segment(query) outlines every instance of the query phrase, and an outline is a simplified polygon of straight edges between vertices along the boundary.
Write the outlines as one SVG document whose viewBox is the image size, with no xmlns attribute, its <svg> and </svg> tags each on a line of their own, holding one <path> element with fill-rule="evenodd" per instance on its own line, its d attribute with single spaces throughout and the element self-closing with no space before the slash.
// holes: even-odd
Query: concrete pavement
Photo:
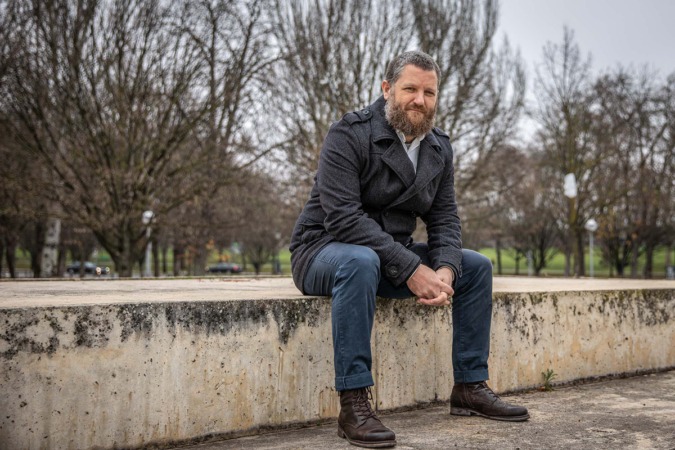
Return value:
<svg viewBox="0 0 675 450">
<path fill-rule="evenodd" d="M 615 379 L 558 388 L 551 392 L 533 391 L 502 397 L 508 401 L 526 406 L 530 411 L 531 419 L 524 423 L 498 422 L 475 417 L 470 418 L 451 416 L 447 405 L 418 410 L 382 415 L 383 422 L 397 433 L 397 449 L 447 449 L 452 448 L 511 449 L 675 449 L 675 371 L 671 371 L 622 379 Z M 176 448 L 185 450 L 276 449 L 356 449 L 337 436 L 335 421 L 325 425 Z"/>
</svg>

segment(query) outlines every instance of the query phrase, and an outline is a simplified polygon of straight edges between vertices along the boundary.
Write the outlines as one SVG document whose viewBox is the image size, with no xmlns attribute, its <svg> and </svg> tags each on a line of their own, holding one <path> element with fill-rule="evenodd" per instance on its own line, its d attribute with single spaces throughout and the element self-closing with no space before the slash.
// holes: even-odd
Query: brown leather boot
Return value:
<svg viewBox="0 0 675 450">
<path fill-rule="evenodd" d="M 368 448 L 379 448 L 394 447 L 396 443 L 394 432 L 382 424 L 371 407 L 370 400 L 372 396 L 369 388 L 361 388 L 363 389 L 348 390 L 340 392 L 340 402 L 341 408 L 338 420 L 338 436 L 347 439 L 350 444 L 357 446 Z"/>
<path fill-rule="evenodd" d="M 489 387 L 486 382 L 480 382 L 478 383 L 459 383 L 454 385 L 451 395 L 451 414 L 467 416 L 477 415 L 491 419 L 505 421 L 525 421 L 530 417 L 526 408 L 504 402 Z"/>
</svg>

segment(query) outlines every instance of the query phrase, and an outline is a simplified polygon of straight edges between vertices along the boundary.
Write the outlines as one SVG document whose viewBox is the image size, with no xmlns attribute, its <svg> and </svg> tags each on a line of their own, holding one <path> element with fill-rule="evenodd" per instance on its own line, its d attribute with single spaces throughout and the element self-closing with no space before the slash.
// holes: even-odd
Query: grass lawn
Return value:
<svg viewBox="0 0 675 450">
<path fill-rule="evenodd" d="M 564 257 L 563 253 L 558 253 L 541 273 L 542 276 L 564 276 Z M 502 251 L 502 275 L 516 275 L 514 252 L 507 249 Z M 665 278 L 665 248 L 660 248 L 655 252 L 654 263 L 654 278 Z M 609 277 L 609 266 L 602 259 L 598 248 L 594 253 L 594 274 L 598 277 Z M 290 275 L 291 271 L 290 260 L 290 253 L 287 248 L 283 248 L 279 254 L 282 275 Z M 90 259 L 98 265 L 114 267 L 114 265 L 109 255 L 104 250 L 100 250 Z M 27 271 L 30 267 L 29 253 L 17 250 L 17 269 Z M 496 251 L 492 248 L 483 248 L 478 251 L 492 260 L 495 267 L 495 274 L 497 274 L 496 263 Z M 528 271 L 526 258 L 520 258 L 519 275 L 527 275 Z M 208 265 L 215 264 L 219 259 L 218 253 L 213 250 L 208 259 Z M 272 261 L 262 266 L 261 273 L 263 275 L 272 273 Z M 229 255 L 230 261 L 242 264 L 241 255 Z M 172 268 L 173 254 L 170 250 L 167 255 L 167 267 Z M 644 256 L 639 259 L 639 272 L 641 275 L 644 264 Z M 587 275 L 590 273 L 588 255 L 586 254 L 585 262 Z M 671 254 L 671 264 L 675 264 L 675 249 Z M 247 272 L 252 272 L 254 267 L 250 263 L 246 266 Z M 3 269 L 6 270 L 6 262 L 3 262 Z M 66 263 L 71 262 L 70 257 Z"/>
<path fill-rule="evenodd" d="M 564 254 L 559 252 L 553 258 L 541 272 L 541 276 L 563 276 L 565 264 Z M 653 273 L 654 278 L 661 278 L 665 277 L 665 248 L 661 247 L 655 251 Z M 594 275 L 598 277 L 609 277 L 610 270 L 608 264 L 603 260 L 599 249 L 596 248 L 594 252 Z M 511 275 L 515 274 L 515 261 L 513 257 L 516 252 L 508 250 L 503 250 L 501 258 L 502 260 L 502 271 L 504 275 Z M 492 248 L 484 248 L 478 251 L 492 260 L 495 267 L 495 275 L 496 273 L 496 251 Z M 528 275 L 527 262 L 523 256 L 520 260 L 519 275 Z M 586 248 L 585 261 L 585 267 L 586 275 L 590 274 L 590 264 L 588 250 Z M 644 266 L 644 257 L 640 257 L 638 263 L 638 273 L 641 274 Z M 671 251 L 671 264 L 675 264 L 675 252 Z M 630 266 L 624 270 L 630 272 Z"/>
</svg>

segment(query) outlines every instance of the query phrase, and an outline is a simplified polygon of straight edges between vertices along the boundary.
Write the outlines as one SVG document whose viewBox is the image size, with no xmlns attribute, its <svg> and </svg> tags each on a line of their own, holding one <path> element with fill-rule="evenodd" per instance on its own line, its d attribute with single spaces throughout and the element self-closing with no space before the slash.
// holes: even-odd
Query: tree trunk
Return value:
<svg viewBox="0 0 675 450">
<path fill-rule="evenodd" d="M 585 276 L 585 269 L 584 246 L 584 231 L 577 231 L 575 234 L 575 244 L 576 242 L 575 251 L 575 276 L 581 277 Z"/>
<path fill-rule="evenodd" d="M 5 251 L 6 258 L 7 260 L 8 270 L 11 278 L 17 278 L 16 269 L 16 250 L 17 244 L 16 239 L 8 238 L 6 242 Z"/>
<path fill-rule="evenodd" d="M 131 245 L 130 240 L 126 235 L 123 239 L 123 245 L 122 250 L 117 256 L 117 258 L 113 258 L 115 261 L 116 266 L 120 277 L 131 277 L 133 272 L 133 268 L 135 263 L 135 259 L 136 259 L 131 250 Z"/>
<path fill-rule="evenodd" d="M 651 244 L 647 244 L 645 251 L 645 264 L 643 272 L 644 278 L 649 279 L 653 278 L 653 268 L 654 246 Z"/>
<path fill-rule="evenodd" d="M 520 253 L 517 252 L 515 258 L 514 256 L 515 266 L 515 275 L 519 275 L 520 274 L 519 271 L 520 262 L 521 256 L 520 258 Z"/>
<path fill-rule="evenodd" d="M 631 278 L 638 278 L 638 264 L 639 248 L 639 244 L 636 239 L 632 241 L 631 265 Z"/>
<path fill-rule="evenodd" d="M 184 247 L 174 244 L 173 251 L 173 276 L 179 276 L 183 267 L 184 259 Z"/>
<path fill-rule="evenodd" d="M 193 267 L 192 274 L 198 276 L 204 275 L 205 273 L 206 265 L 208 257 L 208 251 L 204 248 L 199 248 L 195 253 L 193 261 Z"/>
<path fill-rule="evenodd" d="M 5 250 L 6 248 L 5 241 L 4 237 L 0 237 L 0 278 L 3 278 L 4 274 L 3 269 L 3 265 Z"/>
<path fill-rule="evenodd" d="M 499 237 L 498 236 L 495 240 L 496 261 L 497 263 L 497 271 L 498 275 L 502 275 L 502 270 L 501 249 L 501 241 Z"/>
<path fill-rule="evenodd" d="M 162 274 L 165 275 L 168 273 L 167 266 L 167 262 L 168 246 L 164 245 L 162 248 L 161 252 L 162 256 Z"/>
<path fill-rule="evenodd" d="M 156 239 L 153 239 L 152 247 L 153 261 L 153 269 L 154 277 L 157 277 L 156 278 L 160 276 L 160 267 L 159 252 L 158 243 Z"/>
<path fill-rule="evenodd" d="M 42 251 L 44 247 L 45 239 L 45 225 L 42 221 L 38 221 L 35 223 L 34 238 L 34 246 L 30 253 L 31 269 L 33 272 L 33 277 L 38 279 L 41 275 L 42 269 Z"/>
<path fill-rule="evenodd" d="M 569 277 L 571 273 L 571 253 L 569 249 L 565 249 L 564 256 L 565 261 L 564 270 L 564 276 Z"/>
</svg>

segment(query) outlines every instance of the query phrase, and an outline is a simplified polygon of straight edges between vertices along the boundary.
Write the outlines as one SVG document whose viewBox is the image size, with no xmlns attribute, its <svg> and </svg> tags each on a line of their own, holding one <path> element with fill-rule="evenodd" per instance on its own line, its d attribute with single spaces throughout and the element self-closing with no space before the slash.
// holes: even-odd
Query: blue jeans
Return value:
<svg viewBox="0 0 675 450">
<path fill-rule="evenodd" d="M 332 296 L 332 331 L 334 351 L 335 383 L 337 391 L 362 388 L 375 385 L 371 373 L 372 361 L 370 340 L 374 319 L 376 297 L 397 298 L 409 298 L 414 296 L 405 283 L 397 288 L 381 276 L 379 256 L 368 247 L 334 242 L 329 244 L 318 252 L 311 263 L 304 281 L 304 292 L 310 295 Z M 489 259 L 471 250 L 463 250 L 462 269 L 463 275 L 455 281 L 452 303 L 453 336 L 452 355 L 454 382 L 459 383 L 477 382 L 487 380 L 492 308 L 492 266 Z M 413 244 L 410 249 L 420 256 L 423 264 L 429 265 L 427 244 Z"/>
</svg>

